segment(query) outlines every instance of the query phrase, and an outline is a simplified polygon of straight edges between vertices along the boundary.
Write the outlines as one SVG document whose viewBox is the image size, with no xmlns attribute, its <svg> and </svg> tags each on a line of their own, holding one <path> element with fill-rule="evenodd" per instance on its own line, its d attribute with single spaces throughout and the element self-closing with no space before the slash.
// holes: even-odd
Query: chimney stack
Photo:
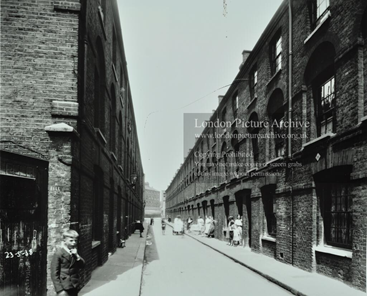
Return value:
<svg viewBox="0 0 367 296">
<path fill-rule="evenodd" d="M 218 98 L 218 105 L 219 105 L 224 97 L 224 95 L 219 95 Z"/>
<path fill-rule="evenodd" d="M 247 50 L 243 50 L 242 55 L 242 62 L 239 67 L 240 70 L 245 63 L 251 52 L 252 51 Z"/>
</svg>

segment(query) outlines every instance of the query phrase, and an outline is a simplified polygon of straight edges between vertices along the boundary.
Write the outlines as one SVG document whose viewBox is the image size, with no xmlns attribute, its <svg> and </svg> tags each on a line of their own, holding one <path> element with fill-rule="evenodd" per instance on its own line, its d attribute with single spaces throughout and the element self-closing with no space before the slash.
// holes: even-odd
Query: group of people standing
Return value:
<svg viewBox="0 0 367 296">
<path fill-rule="evenodd" d="M 243 225 L 242 223 L 242 219 L 240 215 L 237 215 L 237 217 L 235 220 L 233 216 L 229 216 L 228 221 L 228 226 L 226 232 L 226 237 L 228 240 L 228 245 L 233 246 L 242 245 L 242 229 Z"/>
<path fill-rule="evenodd" d="M 228 241 L 228 245 L 232 246 L 243 245 L 243 237 L 242 239 L 243 226 L 242 217 L 238 214 L 235 219 L 232 215 L 228 217 L 228 222 L 227 227 L 224 227 L 225 235 Z M 204 220 L 200 215 L 197 220 L 197 228 L 200 235 L 210 237 L 208 238 L 214 237 L 215 233 L 216 225 L 217 223 L 212 216 L 206 216 Z M 186 229 L 190 232 L 191 227 L 194 221 L 191 217 L 186 219 Z M 162 219 L 162 229 L 163 235 L 165 231 L 166 223 L 164 219 Z M 183 224 L 180 216 L 175 218 L 174 225 L 178 225 L 177 221 L 179 221 Z"/>
<path fill-rule="evenodd" d="M 199 230 L 199 234 L 204 235 L 210 238 L 210 237 L 214 237 L 215 229 L 216 222 L 212 216 L 206 216 L 206 217 L 205 221 L 201 216 L 198 217 L 197 223 Z"/>
</svg>

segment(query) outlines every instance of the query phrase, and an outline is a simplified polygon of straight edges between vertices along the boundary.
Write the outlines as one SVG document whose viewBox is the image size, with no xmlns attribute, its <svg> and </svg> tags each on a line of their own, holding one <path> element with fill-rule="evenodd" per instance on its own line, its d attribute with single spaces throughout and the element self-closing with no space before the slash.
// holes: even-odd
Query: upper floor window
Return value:
<svg viewBox="0 0 367 296">
<path fill-rule="evenodd" d="M 251 70 L 250 75 L 250 95 L 252 99 L 257 97 L 257 80 L 258 80 L 257 76 L 258 74 L 256 66 Z"/>
<path fill-rule="evenodd" d="M 206 136 L 206 140 L 207 150 L 210 150 L 210 133 L 208 133 L 204 136 Z"/>
<path fill-rule="evenodd" d="M 228 173 L 228 168 L 227 164 L 228 160 L 227 151 L 227 146 L 226 142 L 223 142 L 221 150 L 221 157 L 223 158 L 224 172 L 224 177 L 226 180 Z"/>
<path fill-rule="evenodd" d="M 106 5 L 106 0 L 98 0 L 98 4 L 99 4 L 98 8 L 101 18 L 103 22 L 105 21 Z"/>
<path fill-rule="evenodd" d="M 213 141 L 215 144 L 217 140 L 216 136 L 216 132 L 215 127 L 213 127 L 212 131 L 212 135 Z"/>
<path fill-rule="evenodd" d="M 280 33 L 280 31 L 276 36 L 271 44 L 271 74 L 273 75 L 277 72 L 282 68 L 282 37 Z"/>
<path fill-rule="evenodd" d="M 330 4 L 330 0 L 314 0 L 312 1 L 311 2 L 311 21 L 312 29 L 313 29 L 319 25 L 322 21 L 324 17 L 329 9 Z"/>
<path fill-rule="evenodd" d="M 116 151 L 116 101 L 115 88 L 113 84 L 112 83 L 110 93 L 111 91 L 111 101 L 110 116 L 109 121 L 110 119 L 110 148 L 113 153 L 117 152 Z"/>
<path fill-rule="evenodd" d="M 121 63 L 120 66 L 120 81 L 119 79 L 120 83 L 120 87 L 124 87 L 123 74 L 123 68 Z"/>
<path fill-rule="evenodd" d="M 214 172 L 217 172 L 217 158 L 215 154 L 212 158 L 212 163 L 214 168 Z"/>
<path fill-rule="evenodd" d="M 258 120 L 258 116 L 256 112 L 253 112 L 249 118 L 250 126 L 248 129 L 249 133 L 253 136 L 251 136 L 252 149 L 254 164 L 255 168 L 256 166 L 256 162 L 257 164 L 259 160 L 259 156 L 260 152 L 259 151 L 258 138 L 257 134 L 259 134 L 259 128 L 256 127 L 259 126 Z"/>
<path fill-rule="evenodd" d="M 227 113 L 226 115 L 227 111 L 226 113 L 226 108 L 224 108 L 221 114 L 221 121 L 223 125 L 223 129 L 225 129 L 226 125 L 226 119 Z"/>
<path fill-rule="evenodd" d="M 119 115 L 119 129 L 118 148 L 118 156 L 119 162 L 122 166 L 123 156 L 123 126 L 122 117 L 122 113 L 120 110 Z"/>
<path fill-rule="evenodd" d="M 236 161 L 235 171 L 238 175 L 240 167 L 239 165 L 240 163 L 239 150 L 239 139 L 238 141 L 239 134 L 237 130 L 235 130 L 232 135 L 231 143 L 234 151 L 235 163 Z"/>
<path fill-rule="evenodd" d="M 336 104 L 336 82 L 335 71 L 336 73 L 335 60 L 336 52 L 334 46 L 331 42 L 323 42 L 313 52 L 307 64 L 304 76 L 306 84 L 308 88 L 308 95 L 313 98 L 314 113 L 312 112 L 314 116 L 312 122 L 316 123 L 316 129 L 311 129 L 311 137 L 318 137 L 331 132 L 335 132 L 336 128 L 336 114 L 335 110 Z M 317 131 L 315 135 L 313 131 Z"/>
<path fill-rule="evenodd" d="M 96 44 L 97 51 L 97 55 L 96 65 L 94 73 L 94 127 L 99 128 L 102 133 L 105 133 L 105 62 L 103 48 L 102 43 L 100 38 L 98 36 Z"/>
<path fill-rule="evenodd" d="M 235 93 L 232 98 L 232 101 L 233 111 L 236 116 L 239 106 L 239 101 L 238 92 L 235 92 Z"/>
<path fill-rule="evenodd" d="M 268 111 L 268 115 L 271 121 L 271 125 L 272 131 L 274 135 L 274 145 L 275 157 L 280 157 L 284 155 L 285 151 L 284 134 L 285 134 L 284 121 L 285 114 L 284 113 L 284 108 L 283 104 L 284 100 L 283 92 L 279 89 L 276 89 L 272 94 L 269 100 L 267 109 Z"/>
<path fill-rule="evenodd" d="M 318 110 L 317 115 L 317 120 L 318 136 L 321 136 L 325 134 L 330 133 L 334 131 L 334 120 L 335 94 L 335 78 L 336 77 L 332 76 L 320 84 L 317 88 L 317 106 Z"/>
</svg>

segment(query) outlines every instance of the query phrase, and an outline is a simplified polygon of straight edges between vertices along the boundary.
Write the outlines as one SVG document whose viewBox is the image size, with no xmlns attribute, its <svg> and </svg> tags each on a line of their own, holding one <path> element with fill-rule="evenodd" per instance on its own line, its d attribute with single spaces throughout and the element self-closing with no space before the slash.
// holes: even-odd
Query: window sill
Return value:
<svg viewBox="0 0 367 296">
<path fill-rule="evenodd" d="M 264 236 L 260 239 L 267 241 L 276 243 L 276 238 L 269 236 Z"/>
<path fill-rule="evenodd" d="M 96 133 L 102 141 L 106 144 L 107 144 L 107 141 L 102 132 L 99 128 L 95 128 L 95 131 Z"/>
<path fill-rule="evenodd" d="M 100 245 L 102 243 L 99 241 L 92 241 L 91 245 L 92 249 L 93 249 Z"/>
<path fill-rule="evenodd" d="M 247 107 L 248 110 L 252 104 L 257 100 L 257 96 L 255 96 L 250 102 Z"/>
<path fill-rule="evenodd" d="M 317 138 L 306 143 L 302 145 L 302 150 L 309 146 L 318 142 L 325 139 L 333 137 L 337 134 L 334 133 L 329 133 L 325 134 Z"/>
<path fill-rule="evenodd" d="M 64 12 L 79 13 L 81 10 L 81 4 L 73 3 L 74 4 L 57 3 L 59 4 L 54 4 L 54 10 L 57 11 Z M 60 2 L 59 0 L 58 2 Z"/>
<path fill-rule="evenodd" d="M 367 123 L 367 116 L 363 116 L 361 119 L 360 123 Z"/>
<path fill-rule="evenodd" d="M 315 252 L 329 254 L 341 257 L 349 258 L 353 258 L 352 257 L 353 252 L 351 250 L 343 249 L 335 247 L 329 246 L 317 246 L 314 248 Z"/>
<path fill-rule="evenodd" d="M 110 154 L 115 161 L 117 161 L 117 158 L 115 154 L 113 153 L 115 152 L 110 151 Z"/>
<path fill-rule="evenodd" d="M 252 172 L 256 171 L 257 169 L 257 167 L 254 167 L 254 168 L 247 171 L 246 170 L 246 175 L 248 175 Z"/>
<path fill-rule="evenodd" d="M 278 157 L 277 157 L 267 162 L 266 161 L 265 167 L 270 165 L 272 163 L 276 162 L 280 160 L 282 160 L 285 158 L 281 156 L 280 156 Z"/>
<path fill-rule="evenodd" d="M 322 26 L 331 16 L 331 14 L 329 10 L 322 19 L 319 24 L 311 33 L 304 41 L 304 44 L 306 44 L 316 33 Z"/>
<path fill-rule="evenodd" d="M 107 40 L 106 31 L 105 32 L 104 17 L 105 17 L 102 11 L 102 9 L 99 5 L 98 9 L 98 13 L 102 29 L 105 40 Z"/>
<path fill-rule="evenodd" d="M 115 65 L 112 63 L 112 67 L 114 75 L 116 82 L 119 82 L 117 74 Z"/>
<path fill-rule="evenodd" d="M 279 70 L 275 72 L 275 73 L 270 79 L 267 83 L 266 85 L 268 86 L 275 78 L 276 77 L 280 74 L 278 73 L 281 73 L 282 69 L 279 69 Z"/>
</svg>

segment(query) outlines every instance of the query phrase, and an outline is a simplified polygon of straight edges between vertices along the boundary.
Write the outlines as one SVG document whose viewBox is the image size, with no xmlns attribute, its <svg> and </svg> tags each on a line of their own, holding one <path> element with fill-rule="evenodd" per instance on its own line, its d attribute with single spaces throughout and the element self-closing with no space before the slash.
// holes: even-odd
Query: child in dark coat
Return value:
<svg viewBox="0 0 367 296">
<path fill-rule="evenodd" d="M 79 275 L 80 269 L 84 268 L 85 262 L 83 258 L 77 253 L 76 245 L 77 243 L 78 233 L 74 230 L 68 230 L 63 233 L 63 240 L 62 245 L 58 248 L 54 254 L 51 264 L 51 278 L 53 282 L 57 295 L 66 296 L 77 296 L 80 289 L 80 284 Z"/>
</svg>

